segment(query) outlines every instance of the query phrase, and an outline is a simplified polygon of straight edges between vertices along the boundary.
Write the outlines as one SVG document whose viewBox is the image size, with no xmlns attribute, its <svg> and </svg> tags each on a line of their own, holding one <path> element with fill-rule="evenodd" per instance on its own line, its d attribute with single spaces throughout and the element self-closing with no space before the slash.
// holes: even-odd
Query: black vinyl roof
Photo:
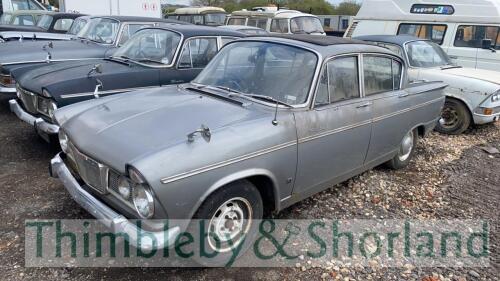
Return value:
<svg viewBox="0 0 500 281">
<path fill-rule="evenodd" d="M 320 46 L 342 45 L 349 44 L 371 44 L 360 40 L 348 39 L 339 37 L 329 36 L 310 35 L 302 34 L 272 34 L 265 37 L 281 38 L 300 41 L 303 42 Z M 257 37 L 263 37 L 262 35 Z"/>
<path fill-rule="evenodd" d="M 406 43 L 408 42 L 415 41 L 429 41 L 426 39 L 422 39 L 414 36 L 408 35 L 369 35 L 367 36 L 363 36 L 355 37 L 355 39 L 375 42 L 379 42 L 390 43 L 402 46 Z"/>
<path fill-rule="evenodd" d="M 171 23 L 186 24 L 186 22 L 181 22 L 176 20 L 159 18 L 146 17 L 130 16 L 121 16 L 106 15 L 102 16 L 95 16 L 92 18 L 108 18 L 117 20 L 121 22 L 162 22 Z"/>
<path fill-rule="evenodd" d="M 181 25 L 174 24 L 170 25 L 162 25 L 155 27 L 146 28 L 146 29 L 155 28 L 159 28 L 163 29 L 172 30 L 182 33 L 187 38 L 191 37 L 200 36 L 222 36 L 241 37 L 245 37 L 246 35 L 240 32 L 228 29 L 207 26 L 197 25 L 187 24 L 189 25 Z"/>
</svg>

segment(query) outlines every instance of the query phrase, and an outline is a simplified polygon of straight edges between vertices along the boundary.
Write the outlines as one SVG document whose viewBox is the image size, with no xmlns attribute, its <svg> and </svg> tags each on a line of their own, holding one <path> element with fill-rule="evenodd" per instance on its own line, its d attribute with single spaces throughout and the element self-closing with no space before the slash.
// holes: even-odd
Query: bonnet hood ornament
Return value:
<svg viewBox="0 0 500 281">
<path fill-rule="evenodd" d="M 49 63 L 50 63 L 51 59 L 52 59 L 52 55 L 50 51 L 47 49 L 53 49 L 53 44 L 54 43 L 50 42 L 49 43 L 43 46 L 42 49 L 47 52 L 46 62 Z"/>
</svg>

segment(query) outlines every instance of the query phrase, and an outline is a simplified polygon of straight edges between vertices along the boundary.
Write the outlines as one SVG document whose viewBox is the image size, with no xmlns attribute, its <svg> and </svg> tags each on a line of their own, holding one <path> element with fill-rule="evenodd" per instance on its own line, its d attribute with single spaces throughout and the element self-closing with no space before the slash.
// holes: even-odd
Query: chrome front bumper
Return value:
<svg viewBox="0 0 500 281">
<path fill-rule="evenodd" d="M 41 118 L 37 118 L 26 112 L 19 104 L 16 99 L 14 99 L 9 101 L 10 109 L 13 113 L 17 115 L 18 118 L 27 123 L 35 127 L 37 132 L 42 135 L 51 135 L 58 134 L 59 130 L 59 126 L 50 123 Z"/>
<path fill-rule="evenodd" d="M 169 230 L 154 232 L 149 232 L 138 228 L 137 225 L 129 221 L 122 215 L 118 213 L 100 201 L 81 187 L 77 181 L 73 176 L 64 162 L 59 153 L 51 161 L 51 176 L 60 179 L 67 190 L 75 201 L 82 207 L 107 227 L 111 229 L 116 233 L 126 233 L 128 236 L 128 241 L 133 245 L 139 245 L 142 250 L 162 249 L 173 245 L 177 236 L 180 232 L 180 227 L 174 227 L 167 229 Z M 151 239 L 145 239 L 138 241 L 139 237 L 144 237 L 151 236 L 155 237 L 156 243 Z"/>
<path fill-rule="evenodd" d="M 8 87 L 0 86 L 0 93 L 2 93 L 15 94 L 17 91 L 15 87 Z"/>
</svg>

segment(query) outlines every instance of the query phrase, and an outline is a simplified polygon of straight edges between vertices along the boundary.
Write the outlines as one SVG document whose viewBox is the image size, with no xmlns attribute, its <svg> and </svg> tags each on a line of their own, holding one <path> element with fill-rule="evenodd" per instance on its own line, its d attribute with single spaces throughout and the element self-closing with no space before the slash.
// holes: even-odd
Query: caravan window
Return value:
<svg viewBox="0 0 500 281">
<path fill-rule="evenodd" d="M 227 25 L 246 25 L 246 18 L 230 18 L 228 21 Z"/>
<path fill-rule="evenodd" d="M 478 48 L 482 48 L 482 39 L 491 39 L 493 45 L 497 50 L 500 49 L 500 27 L 494 26 L 475 26 L 469 25 L 467 26 L 459 26 L 455 39 L 454 46 L 459 47 Z"/>
<path fill-rule="evenodd" d="M 408 24 L 404 23 L 399 25 L 398 34 L 399 35 L 403 34 L 408 35 L 412 35 L 418 37 L 422 39 L 428 39 L 440 45 L 442 44 L 447 30 L 447 25 L 420 24 Z"/>
<path fill-rule="evenodd" d="M 288 33 L 288 23 L 287 19 L 273 19 L 271 24 L 270 31 L 270 32 L 283 33 Z"/>
</svg>

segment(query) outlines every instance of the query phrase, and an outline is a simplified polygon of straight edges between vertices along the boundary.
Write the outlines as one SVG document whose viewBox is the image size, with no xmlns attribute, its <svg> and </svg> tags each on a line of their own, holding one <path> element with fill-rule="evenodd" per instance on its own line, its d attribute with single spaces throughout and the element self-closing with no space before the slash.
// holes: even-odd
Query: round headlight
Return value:
<svg viewBox="0 0 500 281">
<path fill-rule="evenodd" d="M 120 177 L 119 181 L 118 182 L 118 191 L 120 195 L 123 199 L 127 200 L 130 198 L 131 194 L 131 186 L 128 180 L 124 177 Z"/>
<path fill-rule="evenodd" d="M 61 130 L 59 130 L 59 141 L 62 151 L 67 154 L 68 152 L 68 144 L 69 140 L 66 134 Z"/>
<path fill-rule="evenodd" d="M 48 105 L 48 113 L 50 118 L 53 118 L 54 116 L 54 111 L 57 110 L 57 105 L 54 103 L 56 102 L 50 101 Z"/>
<path fill-rule="evenodd" d="M 134 206 L 138 214 L 143 218 L 151 218 L 154 212 L 154 203 L 152 194 L 148 186 L 144 184 L 138 184 L 133 187 L 133 200 Z"/>
</svg>

